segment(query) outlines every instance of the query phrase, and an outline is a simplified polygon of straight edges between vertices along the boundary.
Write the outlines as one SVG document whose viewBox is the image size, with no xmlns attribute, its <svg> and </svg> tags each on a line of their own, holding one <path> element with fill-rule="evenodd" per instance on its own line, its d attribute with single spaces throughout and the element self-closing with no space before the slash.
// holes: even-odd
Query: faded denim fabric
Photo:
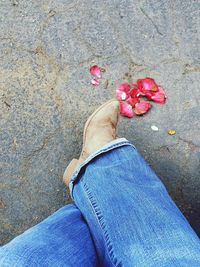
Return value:
<svg viewBox="0 0 200 267">
<path fill-rule="evenodd" d="M 41 223 L 30 229 L 0 249 L 0 266 L 78 266 L 85 266 L 164 267 L 181 266 L 186 267 L 200 267 L 200 243 L 199 239 L 168 194 L 164 186 L 160 180 L 133 146 L 126 139 L 122 138 L 110 143 L 92 155 L 76 170 L 71 178 L 70 187 L 71 194 L 75 204 L 68 205 L 55 213 Z"/>
<path fill-rule="evenodd" d="M 74 266 L 93 267 L 98 266 L 98 257 L 87 225 L 83 218 L 81 213 L 77 207 L 73 204 L 70 204 L 60 209 L 43 221 L 12 240 L 11 242 L 0 248 L 0 267 L 49 267 Z"/>
</svg>

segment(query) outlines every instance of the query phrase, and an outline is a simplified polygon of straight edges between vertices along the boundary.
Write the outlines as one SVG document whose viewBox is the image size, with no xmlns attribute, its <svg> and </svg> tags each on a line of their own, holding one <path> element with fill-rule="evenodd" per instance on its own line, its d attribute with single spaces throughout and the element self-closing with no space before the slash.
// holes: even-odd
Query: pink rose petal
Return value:
<svg viewBox="0 0 200 267">
<path fill-rule="evenodd" d="M 154 79 L 147 77 L 143 79 L 138 79 L 137 82 L 138 89 L 145 95 L 145 92 L 148 91 L 157 92 L 158 90 L 158 86 L 155 81 Z"/>
<path fill-rule="evenodd" d="M 135 104 L 135 108 L 134 110 L 135 114 L 140 115 L 144 114 L 151 108 L 151 104 L 149 102 L 143 101 L 139 103 L 137 103 Z"/>
<path fill-rule="evenodd" d="M 139 89 L 137 88 L 135 88 L 130 91 L 130 95 L 132 98 L 139 97 L 141 95 L 142 95 Z"/>
<path fill-rule="evenodd" d="M 120 84 L 117 88 L 117 90 L 122 91 L 128 93 L 131 89 L 130 85 L 126 83 L 122 84 Z"/>
<path fill-rule="evenodd" d="M 120 101 L 120 114 L 123 116 L 131 118 L 135 115 L 134 113 L 131 105 L 124 101 Z"/>
<path fill-rule="evenodd" d="M 90 67 L 90 71 L 91 75 L 97 77 L 97 78 L 101 78 L 101 68 L 99 67 L 100 66 L 94 65 Z"/>
<path fill-rule="evenodd" d="M 100 83 L 100 81 L 96 79 L 92 79 L 91 82 L 91 84 L 95 87 L 99 85 Z"/>
<path fill-rule="evenodd" d="M 157 103 L 162 104 L 164 104 L 166 99 L 165 95 L 161 92 L 157 92 L 151 97 L 151 101 L 152 100 Z"/>
<path fill-rule="evenodd" d="M 158 91 L 163 93 L 165 96 L 166 99 L 167 97 L 166 92 L 164 90 L 161 86 L 158 86 Z"/>
<path fill-rule="evenodd" d="M 132 107 L 136 107 L 134 106 L 141 101 L 140 100 L 138 97 L 131 98 L 133 97 L 129 97 L 127 100 L 127 103 L 131 105 Z"/>
<path fill-rule="evenodd" d="M 117 87 L 116 92 L 116 96 L 117 100 L 122 101 L 122 100 L 126 100 L 129 96 L 129 92 L 131 88 L 130 88 L 129 84 L 125 83 L 123 84 L 121 84 Z"/>
<path fill-rule="evenodd" d="M 119 90 L 116 90 L 116 99 L 120 101 L 128 99 L 127 98 L 127 93 Z"/>
<path fill-rule="evenodd" d="M 163 88 L 159 86 L 158 87 L 158 91 L 156 92 L 149 92 L 149 94 L 146 94 L 146 96 L 148 99 L 160 104 L 164 104 L 166 100 L 166 96 L 167 97 L 165 92 Z"/>
</svg>

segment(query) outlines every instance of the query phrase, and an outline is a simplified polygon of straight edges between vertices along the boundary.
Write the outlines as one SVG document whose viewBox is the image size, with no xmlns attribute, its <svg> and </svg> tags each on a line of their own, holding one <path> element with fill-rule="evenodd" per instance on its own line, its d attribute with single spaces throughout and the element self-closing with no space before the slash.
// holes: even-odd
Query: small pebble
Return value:
<svg viewBox="0 0 200 267">
<path fill-rule="evenodd" d="M 106 72 L 106 69 L 101 67 L 101 72 Z"/>
<path fill-rule="evenodd" d="M 170 129 L 169 131 L 168 129 L 168 134 L 171 135 L 175 135 L 176 133 L 176 131 L 172 129 Z"/>
<path fill-rule="evenodd" d="M 159 130 L 157 126 L 153 125 L 152 124 L 151 129 L 154 131 L 158 131 Z"/>
</svg>

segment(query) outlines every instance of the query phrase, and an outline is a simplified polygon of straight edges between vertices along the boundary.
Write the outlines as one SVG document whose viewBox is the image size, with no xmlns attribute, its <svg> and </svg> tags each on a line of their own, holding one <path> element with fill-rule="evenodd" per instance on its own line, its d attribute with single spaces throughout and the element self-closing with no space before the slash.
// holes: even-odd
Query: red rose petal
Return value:
<svg viewBox="0 0 200 267">
<path fill-rule="evenodd" d="M 146 94 L 146 96 L 149 100 L 153 100 L 155 102 L 160 104 L 164 104 L 166 100 L 166 96 L 167 97 L 165 92 L 162 87 L 159 86 L 158 88 L 158 92 L 153 92 Z"/>
<path fill-rule="evenodd" d="M 90 71 L 91 75 L 97 77 L 97 78 L 101 78 L 101 68 L 99 66 L 95 65 L 94 64 L 91 68 L 90 66 Z"/>
<path fill-rule="evenodd" d="M 161 92 L 157 92 L 151 97 L 151 101 L 152 100 L 157 103 L 164 104 L 166 99 L 165 95 Z"/>
<path fill-rule="evenodd" d="M 127 100 L 127 103 L 131 105 L 132 107 L 136 107 L 134 106 L 141 101 L 140 100 L 138 97 L 131 98 L 133 97 L 129 97 Z"/>
<path fill-rule="evenodd" d="M 131 118 L 135 115 L 134 113 L 131 105 L 124 101 L 120 101 L 120 114 L 123 116 Z"/>
<path fill-rule="evenodd" d="M 133 85 L 132 89 L 128 83 L 126 83 L 120 84 L 117 88 L 116 93 L 116 97 L 120 102 L 120 114 L 127 117 L 131 118 L 135 115 L 140 115 L 144 114 L 150 110 L 151 106 L 150 102 L 145 101 L 141 101 L 140 103 L 140 96 L 144 96 L 150 100 L 151 100 L 157 103 L 164 104 L 167 97 L 165 92 L 162 87 L 156 84 L 155 80 L 149 77 L 145 77 L 147 78 L 137 80 L 137 84 L 133 84 Z"/>
<path fill-rule="evenodd" d="M 140 115 L 144 114 L 151 108 L 151 104 L 149 102 L 143 101 L 139 103 L 137 103 L 135 104 L 135 108 L 134 110 L 135 114 Z"/>
<path fill-rule="evenodd" d="M 166 92 L 164 90 L 161 86 L 158 86 L 158 91 L 163 93 L 165 96 L 166 99 L 167 97 Z"/>
<path fill-rule="evenodd" d="M 156 83 L 154 79 L 147 77 L 146 78 L 137 80 L 137 84 L 138 88 L 141 92 L 145 93 L 145 91 L 149 91 L 156 92 L 158 91 L 158 85 Z"/>
<path fill-rule="evenodd" d="M 91 82 L 92 85 L 96 87 L 97 86 L 100 84 L 100 81 L 96 79 L 92 79 Z"/>
<path fill-rule="evenodd" d="M 132 98 L 139 97 L 141 94 L 140 90 L 137 88 L 135 88 L 130 91 L 130 95 Z"/>
<path fill-rule="evenodd" d="M 152 100 L 152 96 L 156 94 L 155 93 L 150 91 L 146 91 L 144 96 L 148 98 L 150 100 Z"/>
<path fill-rule="evenodd" d="M 125 83 L 123 84 L 121 84 L 117 87 L 116 92 L 116 96 L 117 100 L 122 101 L 120 100 L 125 100 L 129 97 L 129 93 L 130 89 L 131 89 L 129 84 Z"/>
<path fill-rule="evenodd" d="M 117 88 L 117 90 L 122 91 L 128 93 L 131 89 L 130 85 L 126 83 L 122 84 L 120 84 Z"/>
<path fill-rule="evenodd" d="M 117 90 L 116 91 L 116 96 L 117 100 L 121 100 L 120 101 L 128 99 L 127 98 L 127 93 L 123 91 Z"/>
</svg>

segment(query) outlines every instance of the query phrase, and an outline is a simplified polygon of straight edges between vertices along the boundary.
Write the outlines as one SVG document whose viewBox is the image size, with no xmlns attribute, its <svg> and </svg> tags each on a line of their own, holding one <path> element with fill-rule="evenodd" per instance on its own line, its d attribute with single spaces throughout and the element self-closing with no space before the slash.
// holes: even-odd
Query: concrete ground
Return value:
<svg viewBox="0 0 200 267">
<path fill-rule="evenodd" d="M 105 1 L 77 0 L 72 1 L 66 0 L 1 0 L 0 9 L 0 161 L 1 190 L 0 197 L 0 224 L 1 234 L 0 239 L 2 244 L 8 241 L 70 201 L 69 193 L 62 182 L 62 175 L 66 166 L 73 156 L 77 157 L 80 152 L 83 126 L 90 113 L 102 103 L 113 97 L 117 82 L 133 82 L 138 78 L 148 76 L 152 77 L 165 88 L 168 98 L 166 105 L 155 105 L 149 113 L 143 117 L 129 119 L 121 118 L 119 130 L 120 135 L 132 141 L 161 178 L 179 207 L 187 217 L 196 231 L 200 233 L 199 215 L 200 217 L 199 174 L 200 170 L 199 77 L 200 68 L 199 61 L 199 3 L 195 0 L 172 1 L 156 0 L 109 0 Z M 90 76 L 88 68 L 95 63 L 106 69 L 100 87 L 93 89 L 90 85 Z M 176 135 L 170 137 L 167 132 L 171 128 L 176 130 Z M 151 131 L 151 125 L 155 125 L 159 128 L 158 132 Z"/>
</svg>

